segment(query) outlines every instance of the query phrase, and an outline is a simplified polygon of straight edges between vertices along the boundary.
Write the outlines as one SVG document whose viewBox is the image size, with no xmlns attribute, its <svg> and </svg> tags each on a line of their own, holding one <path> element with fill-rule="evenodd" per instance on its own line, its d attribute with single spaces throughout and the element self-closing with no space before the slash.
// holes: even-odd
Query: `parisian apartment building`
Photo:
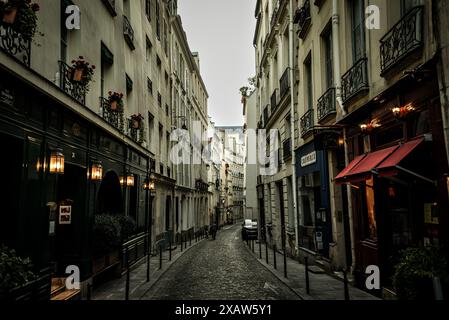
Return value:
<svg viewBox="0 0 449 320">
<path fill-rule="evenodd" d="M 64 276 L 66 265 L 80 266 L 83 296 L 95 286 L 96 280 L 108 273 L 120 273 L 124 257 L 132 263 L 168 243 L 194 237 L 209 224 L 211 205 L 206 162 L 201 159 L 192 165 L 171 163 L 171 148 L 177 141 L 170 136 L 177 128 L 189 133 L 189 138 L 196 147 L 183 155 L 192 164 L 194 152 L 200 153 L 207 144 L 202 138 L 208 127 L 208 93 L 201 76 L 199 53 L 192 53 L 177 10 L 177 1 L 150 0 L 140 1 L 131 0 L 73 1 L 37 0 L 39 6 L 37 31 L 35 35 L 21 34 L 4 24 L 0 25 L 0 138 L 10 156 L 2 158 L 6 179 L 12 184 L 1 195 L 5 212 L 15 212 L 6 216 L 0 227 L 1 242 L 16 250 L 22 256 L 30 257 L 44 292 L 57 280 Z M 95 231 L 109 219 L 127 220 L 133 227 L 130 234 L 121 233 L 123 245 L 106 249 L 97 244 L 109 245 L 105 239 L 97 239 Z M 194 126 L 200 134 L 193 135 Z"/>
<path fill-rule="evenodd" d="M 383 270 L 381 295 L 388 296 L 392 289 L 391 276 L 402 249 L 416 245 L 444 245 L 448 239 L 448 104 L 448 57 L 447 20 L 442 15 L 449 4 L 445 1 L 413 0 L 389 1 L 333 0 L 258 0 L 255 12 L 257 23 L 254 38 L 256 57 L 256 90 L 248 99 L 256 98 L 255 106 L 258 129 L 277 129 L 275 136 L 267 134 L 267 156 L 278 152 L 275 174 L 258 175 L 256 193 L 259 206 L 257 219 L 268 244 L 302 260 L 306 257 L 324 269 L 331 271 L 350 270 L 357 286 L 364 287 L 367 266 L 377 265 Z"/>
</svg>

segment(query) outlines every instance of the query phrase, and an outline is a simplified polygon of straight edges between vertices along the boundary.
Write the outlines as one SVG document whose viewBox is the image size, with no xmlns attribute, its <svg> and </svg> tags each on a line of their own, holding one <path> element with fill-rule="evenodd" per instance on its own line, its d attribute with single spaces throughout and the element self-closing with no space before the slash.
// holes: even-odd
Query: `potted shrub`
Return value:
<svg viewBox="0 0 449 320">
<path fill-rule="evenodd" d="M 121 235 L 122 242 L 124 242 L 134 235 L 137 229 L 137 225 L 135 220 L 131 217 L 123 215 L 122 215 L 118 217 L 118 221 L 120 225 Z"/>
<path fill-rule="evenodd" d="M 443 282 L 448 280 L 449 271 L 449 265 L 447 260 L 439 248 L 431 247 L 426 248 L 422 247 L 420 248 L 409 248 L 403 251 L 400 261 L 395 267 L 395 272 L 393 278 L 393 282 L 397 295 L 400 300 L 426 300 L 433 299 L 434 295 L 433 290 L 432 280 L 436 277 L 440 278 Z"/>
<path fill-rule="evenodd" d="M 36 278 L 35 274 L 32 271 L 32 264 L 30 259 L 24 259 L 18 256 L 15 251 L 1 244 L 0 249 L 0 300 L 7 298 L 14 289 L 22 288 L 27 284 L 35 280 Z"/>
<path fill-rule="evenodd" d="M 108 104 L 109 102 L 110 111 L 118 111 L 123 110 L 123 97 L 124 97 L 123 93 L 119 93 L 110 91 L 109 93 Z"/>
<path fill-rule="evenodd" d="M 88 91 L 90 82 L 92 81 L 95 69 L 96 69 L 95 65 L 90 65 L 90 63 L 85 60 L 83 56 L 80 56 L 77 60 L 72 60 L 72 64 L 70 72 L 70 80 L 73 82 L 78 83 L 85 87 L 86 91 Z"/>
<path fill-rule="evenodd" d="M 0 1 L 0 15 L 2 23 L 6 25 L 10 25 L 14 31 L 22 35 L 25 40 L 31 40 L 34 36 L 36 32 L 37 28 L 37 12 L 41 9 L 37 3 L 31 3 L 31 0 L 9 0 L 6 2 Z"/>
<path fill-rule="evenodd" d="M 132 126 L 133 129 L 141 129 L 142 120 L 144 119 L 142 115 L 139 112 L 139 114 L 131 116 Z"/>
</svg>

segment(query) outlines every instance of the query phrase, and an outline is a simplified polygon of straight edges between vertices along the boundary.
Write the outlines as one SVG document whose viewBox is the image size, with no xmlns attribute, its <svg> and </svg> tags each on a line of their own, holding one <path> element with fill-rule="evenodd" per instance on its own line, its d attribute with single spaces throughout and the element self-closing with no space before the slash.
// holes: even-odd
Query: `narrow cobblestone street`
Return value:
<svg viewBox="0 0 449 320">
<path fill-rule="evenodd" d="M 241 240 L 240 227 L 232 227 L 219 232 L 215 241 L 210 240 L 204 241 L 181 257 L 164 275 L 142 298 L 146 300 L 190 300 L 194 299 L 205 300 L 234 300 L 238 299 L 247 300 L 292 300 L 300 298 L 266 269 L 250 254 Z"/>
</svg>

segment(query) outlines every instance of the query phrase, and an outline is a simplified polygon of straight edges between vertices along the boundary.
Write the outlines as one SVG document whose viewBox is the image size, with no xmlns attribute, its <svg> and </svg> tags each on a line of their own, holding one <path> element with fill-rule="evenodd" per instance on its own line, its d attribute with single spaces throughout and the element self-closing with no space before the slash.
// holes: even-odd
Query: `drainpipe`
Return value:
<svg viewBox="0 0 449 320">
<path fill-rule="evenodd" d="M 340 52 L 339 29 L 339 22 L 340 18 L 338 12 L 338 0 L 333 0 L 332 11 L 332 30 L 333 52 L 334 77 L 336 96 L 336 101 L 341 110 L 343 116 L 347 114 L 345 109 L 344 109 L 342 97 L 341 79 Z"/>
<path fill-rule="evenodd" d="M 295 224 L 295 252 L 298 253 L 299 251 L 299 233 L 297 205 L 297 198 L 296 175 L 296 165 L 295 142 L 295 91 L 294 86 L 295 82 L 294 73 L 294 35 L 293 8 L 293 0 L 290 0 L 289 7 L 289 13 L 290 11 L 289 20 L 289 74 L 290 80 L 291 102 L 291 136 L 292 170 L 292 183 L 293 205 Z"/>
</svg>

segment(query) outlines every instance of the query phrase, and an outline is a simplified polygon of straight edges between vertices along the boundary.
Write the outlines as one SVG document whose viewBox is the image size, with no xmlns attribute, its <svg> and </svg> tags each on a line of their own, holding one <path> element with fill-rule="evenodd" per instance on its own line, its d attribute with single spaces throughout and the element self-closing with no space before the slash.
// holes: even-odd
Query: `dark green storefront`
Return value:
<svg viewBox="0 0 449 320">
<path fill-rule="evenodd" d="M 97 125 L 76 114 L 50 97 L 46 96 L 38 89 L 28 85 L 5 70 L 0 69 L 0 140 L 2 147 L 1 165 L 6 186 L 0 194 L 0 242 L 14 249 L 22 256 L 31 258 L 36 272 L 41 275 L 63 276 L 68 265 L 74 265 L 80 268 L 82 282 L 92 277 L 92 228 L 94 216 L 111 207 L 116 207 L 116 212 L 132 216 L 137 222 L 137 232 L 140 236 L 148 230 L 148 215 L 150 210 L 147 195 L 141 186 L 149 174 L 152 161 L 149 156 L 103 130 Z M 64 154 L 65 164 L 64 174 L 53 174 L 49 172 L 49 160 L 51 152 L 58 149 Z M 119 184 L 112 187 L 104 187 L 105 181 L 93 181 L 88 176 L 94 162 L 101 162 L 103 169 L 103 177 L 109 176 L 107 180 Z M 71 204 L 71 224 L 59 224 L 59 208 L 65 204 Z M 132 188 L 120 184 L 120 177 L 131 175 L 136 179 Z M 110 189 L 120 190 L 117 195 L 107 193 Z M 98 122 L 104 121 L 98 116 Z"/>
</svg>

